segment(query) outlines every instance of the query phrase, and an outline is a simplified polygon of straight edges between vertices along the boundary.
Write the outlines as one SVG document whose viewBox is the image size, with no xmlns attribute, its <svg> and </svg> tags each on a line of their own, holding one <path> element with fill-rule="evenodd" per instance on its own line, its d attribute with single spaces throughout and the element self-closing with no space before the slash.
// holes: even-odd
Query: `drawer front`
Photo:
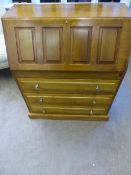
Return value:
<svg viewBox="0 0 131 175">
<path fill-rule="evenodd" d="M 45 93 L 53 93 L 58 94 L 62 93 L 69 94 L 82 93 L 80 94 L 87 93 L 104 93 L 108 92 L 109 93 L 113 93 L 115 92 L 119 82 L 118 80 L 106 80 L 88 79 L 49 79 L 27 78 L 18 78 L 18 82 L 23 92 L 28 93 L 32 93 L 34 92 L 47 94 Z"/>
<path fill-rule="evenodd" d="M 31 106 L 31 108 L 30 108 L 32 113 L 36 113 L 51 114 L 78 114 L 91 115 L 95 115 L 106 114 L 107 110 L 106 109 L 101 107 L 102 108 L 96 108 L 86 107 L 88 108 L 81 107 L 77 108 L 69 107 L 45 107 Z"/>
<path fill-rule="evenodd" d="M 58 94 L 51 94 L 45 95 L 39 94 L 41 95 L 35 94 L 24 94 L 24 95 L 27 100 L 29 105 L 44 106 L 42 107 L 51 105 L 52 106 L 56 105 L 63 106 L 95 106 L 107 106 L 111 103 L 113 95 L 98 95 L 94 96 L 88 95 L 77 95 L 79 94 L 74 95 Z"/>
</svg>

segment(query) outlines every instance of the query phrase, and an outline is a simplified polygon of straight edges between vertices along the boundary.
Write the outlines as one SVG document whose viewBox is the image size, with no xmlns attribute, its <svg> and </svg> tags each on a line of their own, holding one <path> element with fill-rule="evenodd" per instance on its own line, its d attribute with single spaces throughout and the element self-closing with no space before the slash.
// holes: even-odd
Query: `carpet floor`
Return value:
<svg viewBox="0 0 131 175">
<path fill-rule="evenodd" d="M 29 119 L 27 115 L 28 111 L 23 99 L 13 78 L 8 70 L 0 71 L 0 175 L 77 175 L 75 174 L 84 175 L 131 175 L 131 75 L 131 69 L 129 69 L 126 75 L 109 113 L 111 119 L 107 122 L 76 121 L 67 121 L 35 120 Z"/>
</svg>

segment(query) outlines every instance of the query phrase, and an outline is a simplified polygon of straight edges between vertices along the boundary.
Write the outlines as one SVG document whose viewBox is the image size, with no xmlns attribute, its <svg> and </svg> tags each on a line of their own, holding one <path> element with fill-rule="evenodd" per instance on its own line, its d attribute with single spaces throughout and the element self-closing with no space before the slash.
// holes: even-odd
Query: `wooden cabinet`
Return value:
<svg viewBox="0 0 131 175">
<path fill-rule="evenodd" d="M 82 119 L 88 119 L 95 120 L 99 119 L 104 120 L 108 119 L 107 115 L 117 91 L 126 71 L 127 67 L 131 44 L 131 14 L 124 4 L 87 4 L 61 4 L 35 5 L 31 4 L 21 5 L 14 5 L 2 18 L 3 25 L 8 56 L 10 67 L 16 80 L 27 105 L 29 109 L 29 116 L 33 118 Z"/>
</svg>

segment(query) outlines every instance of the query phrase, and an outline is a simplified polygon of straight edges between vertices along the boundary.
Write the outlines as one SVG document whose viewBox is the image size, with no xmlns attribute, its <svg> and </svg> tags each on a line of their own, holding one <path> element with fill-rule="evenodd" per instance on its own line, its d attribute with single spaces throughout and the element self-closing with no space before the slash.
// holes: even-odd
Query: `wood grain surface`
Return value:
<svg viewBox="0 0 131 175">
<path fill-rule="evenodd" d="M 74 4 L 37 4 L 15 5 L 2 17 L 2 21 L 8 57 L 10 67 L 20 90 L 29 110 L 29 117 L 32 118 L 55 119 L 70 119 L 93 120 L 107 120 L 108 116 L 107 115 L 125 74 L 127 68 L 131 45 L 131 12 L 124 4 L 118 3 L 99 3 L 95 4 L 85 3 Z"/>
</svg>

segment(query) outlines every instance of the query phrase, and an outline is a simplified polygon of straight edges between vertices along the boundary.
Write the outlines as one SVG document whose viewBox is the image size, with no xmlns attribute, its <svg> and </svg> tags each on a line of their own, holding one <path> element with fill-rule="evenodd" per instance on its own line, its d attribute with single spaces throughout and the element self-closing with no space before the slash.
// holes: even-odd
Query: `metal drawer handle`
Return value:
<svg viewBox="0 0 131 175">
<path fill-rule="evenodd" d="M 96 87 L 96 91 L 100 91 L 100 88 L 98 84 Z"/>
<path fill-rule="evenodd" d="M 43 108 L 42 113 L 45 114 L 46 112 L 45 108 L 44 110 Z"/>
<path fill-rule="evenodd" d="M 93 115 L 93 111 L 91 109 L 90 114 L 91 115 Z"/>
<path fill-rule="evenodd" d="M 97 104 L 96 103 L 95 99 L 94 101 L 93 99 L 93 105 Z"/>
<path fill-rule="evenodd" d="M 68 21 L 68 20 L 66 20 L 65 22 L 67 25 Z"/>
<path fill-rule="evenodd" d="M 39 84 L 37 84 L 39 83 L 35 84 L 35 90 L 39 90 L 40 88 Z"/>
<path fill-rule="evenodd" d="M 41 97 L 39 100 L 40 103 L 43 103 L 44 101 L 45 100 Z"/>
</svg>

